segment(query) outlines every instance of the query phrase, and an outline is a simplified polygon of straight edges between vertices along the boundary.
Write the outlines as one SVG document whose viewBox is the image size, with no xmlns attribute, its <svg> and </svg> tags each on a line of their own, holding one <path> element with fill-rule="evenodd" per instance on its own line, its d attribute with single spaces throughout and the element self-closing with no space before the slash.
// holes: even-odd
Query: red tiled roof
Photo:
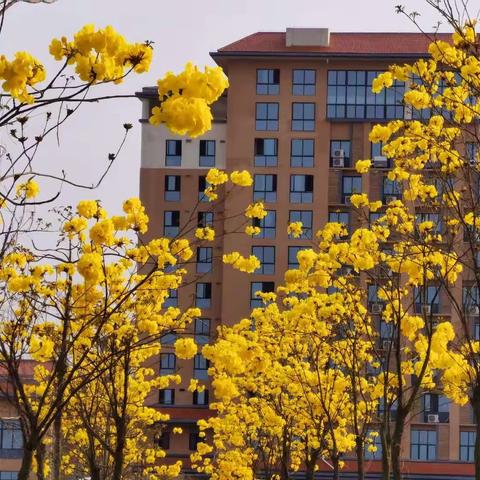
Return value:
<svg viewBox="0 0 480 480">
<path fill-rule="evenodd" d="M 431 34 L 399 32 L 391 33 L 368 32 L 356 33 L 330 33 L 330 43 L 329 47 L 309 46 L 286 46 L 286 32 L 257 32 L 219 49 L 218 54 L 270 53 L 274 54 L 295 53 L 316 53 L 330 55 L 354 54 L 359 55 L 378 55 L 382 54 L 389 55 L 421 55 L 426 53 L 429 44 L 435 35 Z M 451 34 L 436 34 L 436 38 L 449 41 Z"/>
</svg>

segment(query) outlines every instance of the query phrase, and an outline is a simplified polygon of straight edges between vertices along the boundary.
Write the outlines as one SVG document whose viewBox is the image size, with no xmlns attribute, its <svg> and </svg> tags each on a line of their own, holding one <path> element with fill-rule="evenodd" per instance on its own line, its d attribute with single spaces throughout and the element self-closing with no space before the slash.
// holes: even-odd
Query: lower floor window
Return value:
<svg viewBox="0 0 480 480">
<path fill-rule="evenodd" d="M 435 430 L 431 430 L 411 429 L 411 460 L 435 460 L 437 455 L 437 433 Z"/>
</svg>

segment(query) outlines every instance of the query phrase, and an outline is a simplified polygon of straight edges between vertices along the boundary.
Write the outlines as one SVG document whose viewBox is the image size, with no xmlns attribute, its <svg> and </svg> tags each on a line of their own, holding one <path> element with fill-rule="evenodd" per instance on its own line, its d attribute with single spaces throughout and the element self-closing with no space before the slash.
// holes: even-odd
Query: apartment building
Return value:
<svg viewBox="0 0 480 480">
<path fill-rule="evenodd" d="M 259 32 L 243 38 L 212 53 L 213 60 L 224 69 L 230 80 L 228 94 L 215 105 L 213 130 L 199 139 L 189 140 L 148 124 L 149 110 L 155 102 L 156 89 L 146 88 L 138 95 L 143 102 L 142 129 L 141 196 L 151 220 L 149 236 L 173 236 L 191 231 L 192 223 L 215 225 L 218 236 L 213 245 L 198 251 L 196 265 L 192 265 L 190 283 L 171 295 L 170 304 L 185 307 L 195 304 L 202 308 L 202 318 L 195 321 L 191 331 L 200 344 L 211 341 L 218 324 L 231 324 L 249 315 L 250 308 L 260 305 L 256 291 L 272 291 L 282 281 L 285 270 L 295 267 L 297 251 L 314 245 L 314 233 L 328 221 L 342 222 L 352 231 L 361 223 L 350 204 L 350 195 L 364 191 L 373 200 L 391 201 L 400 194 L 399 186 L 387 179 L 389 160 L 381 154 L 381 145 L 369 143 L 368 134 L 374 124 L 397 118 L 415 118 L 416 113 L 403 107 L 401 101 L 405 85 L 399 81 L 392 89 L 375 96 L 371 90 L 372 80 L 390 64 L 411 62 L 426 55 L 429 39 L 420 33 L 331 33 L 326 29 L 288 29 L 284 32 Z M 404 471 L 412 478 L 463 478 L 473 475 L 473 457 L 475 437 L 472 409 L 451 404 L 442 396 L 433 392 L 423 396 L 419 412 L 406 427 L 403 449 Z M 208 408 L 211 392 L 193 396 L 182 383 L 178 388 L 163 391 L 150 401 L 172 415 L 172 424 L 184 426 L 184 435 L 165 436 L 161 439 L 171 458 L 186 458 L 198 440 L 195 421 L 210 414 Z M 249 169 L 254 175 L 253 197 L 250 189 L 240 190 L 210 214 L 201 193 L 205 187 L 205 174 L 211 166 L 233 170 Z M 164 372 L 179 370 L 186 377 L 207 379 L 208 363 L 199 353 L 192 362 L 178 362 L 168 346 L 174 339 L 167 338 L 158 366 Z M 262 234 L 254 238 L 224 233 L 239 229 L 241 220 L 234 216 L 253 200 L 263 201 L 269 213 L 260 223 Z M 248 256 L 252 252 L 262 261 L 262 267 L 249 277 L 221 263 L 221 253 L 234 250 Z M 435 315 L 451 316 L 448 299 L 437 294 L 433 285 L 426 293 L 430 298 L 415 301 L 415 308 L 421 310 L 427 302 Z M 379 316 L 379 332 L 389 328 L 381 323 L 375 285 L 369 285 L 368 298 L 372 314 Z M 374 166 L 368 176 L 361 177 L 354 168 L 356 160 L 373 157 Z M 298 240 L 287 236 L 287 224 L 293 221 L 302 221 L 304 234 Z M 368 456 L 367 469 L 374 474 L 381 469 L 378 453 Z M 423 219 L 439 220 L 438 214 L 419 211 Z M 354 462 L 347 461 L 344 475 L 354 475 Z M 475 296 L 478 305 L 478 292 L 463 293 Z"/>
</svg>

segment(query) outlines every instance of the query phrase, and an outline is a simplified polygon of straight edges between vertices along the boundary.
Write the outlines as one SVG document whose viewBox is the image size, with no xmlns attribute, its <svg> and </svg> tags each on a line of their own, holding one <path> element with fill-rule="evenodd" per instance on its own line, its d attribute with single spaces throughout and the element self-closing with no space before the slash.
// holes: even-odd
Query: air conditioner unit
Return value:
<svg viewBox="0 0 480 480">
<path fill-rule="evenodd" d="M 430 315 L 431 313 L 431 306 L 429 305 L 422 305 L 421 310 L 422 314 L 426 315 Z"/>
<path fill-rule="evenodd" d="M 373 160 L 374 167 L 379 168 L 384 168 L 388 167 L 388 160 L 386 156 L 375 156 L 374 155 Z"/>
<path fill-rule="evenodd" d="M 380 303 L 375 303 L 371 305 L 371 312 L 375 314 L 379 314 L 382 313 L 383 309 L 383 305 Z"/>
<path fill-rule="evenodd" d="M 346 196 L 345 195 L 344 200 L 345 205 L 349 205 L 353 204 L 351 202 L 351 196 Z"/>
<path fill-rule="evenodd" d="M 477 306 L 471 306 L 470 308 L 469 306 L 468 313 L 471 315 L 479 315 L 479 307 Z"/>
<path fill-rule="evenodd" d="M 335 168 L 343 168 L 345 164 L 344 159 L 343 157 L 332 157 L 332 166 Z"/>
<path fill-rule="evenodd" d="M 344 159 L 345 155 L 345 151 L 342 149 L 337 149 L 333 151 L 333 153 L 332 157 L 335 158 L 340 158 Z"/>
<path fill-rule="evenodd" d="M 386 195 L 385 198 L 385 204 L 389 204 L 390 203 L 398 200 L 398 197 L 395 195 Z"/>
<path fill-rule="evenodd" d="M 439 415 L 437 414 L 428 414 L 427 417 L 427 423 L 439 423 Z"/>
</svg>

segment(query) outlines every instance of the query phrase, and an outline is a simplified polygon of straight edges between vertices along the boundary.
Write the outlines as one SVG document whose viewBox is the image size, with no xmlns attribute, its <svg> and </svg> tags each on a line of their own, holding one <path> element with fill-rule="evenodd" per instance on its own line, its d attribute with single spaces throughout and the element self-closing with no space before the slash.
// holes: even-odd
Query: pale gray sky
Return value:
<svg viewBox="0 0 480 480">
<path fill-rule="evenodd" d="M 60 0 L 51 5 L 36 5 L 20 4 L 10 10 L 1 39 L 1 53 L 10 54 L 18 49 L 30 51 L 45 63 L 52 73 L 56 65 L 48 53 L 48 46 L 52 37 L 65 35 L 69 37 L 86 23 L 92 23 L 100 27 L 112 25 L 131 41 L 154 40 L 154 63 L 149 73 L 131 77 L 120 87 L 108 86 L 110 92 L 131 93 L 146 85 L 152 85 L 168 70 L 180 70 L 189 59 L 199 65 L 212 64 L 209 52 L 256 31 L 281 31 L 288 27 L 328 27 L 332 31 L 415 31 L 415 27 L 402 16 L 395 14 L 394 7 L 398 2 L 422 13 L 421 24 L 429 31 L 438 18 L 423 0 L 181 0 L 174 1 L 157 0 Z M 136 99 L 121 99 L 98 105 L 88 105 L 62 130 L 60 147 L 53 138 L 43 145 L 36 160 L 57 170 L 63 168 L 73 177 L 88 182 L 94 181 L 106 162 L 106 155 L 116 147 L 122 135 L 122 123 L 133 123 L 134 127 L 127 144 L 112 171 L 100 188 L 95 191 L 80 192 L 67 189 L 63 192 L 61 204 L 75 204 L 79 198 L 100 198 L 111 213 L 117 212 L 122 200 L 138 193 L 138 176 L 140 161 L 140 102 Z M 0 142 L 9 145 L 8 135 L 0 131 Z M 470 4 L 478 9 L 480 0 L 472 0 Z"/>
</svg>

